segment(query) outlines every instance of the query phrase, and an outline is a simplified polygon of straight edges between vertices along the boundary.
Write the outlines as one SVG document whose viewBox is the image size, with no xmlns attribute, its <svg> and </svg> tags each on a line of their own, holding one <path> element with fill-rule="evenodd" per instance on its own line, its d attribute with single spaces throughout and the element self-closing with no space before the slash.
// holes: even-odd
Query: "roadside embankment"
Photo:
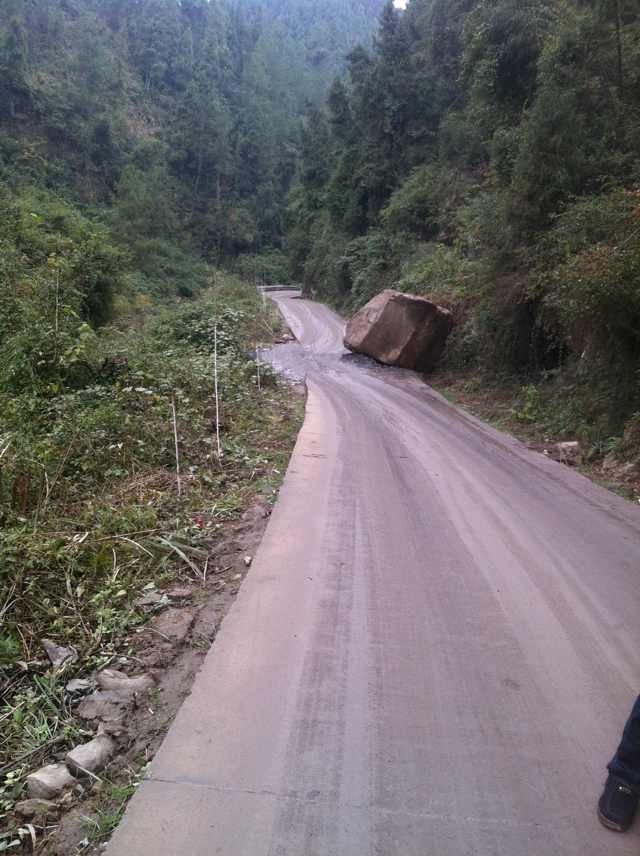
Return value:
<svg viewBox="0 0 640 856">
<path fill-rule="evenodd" d="M 526 382 L 513 378 L 493 378 L 470 372 L 452 371 L 443 366 L 428 379 L 429 384 L 453 403 L 523 441 L 531 448 L 578 469 L 590 479 L 632 501 L 640 503 L 640 422 L 631 420 L 623 433 L 613 436 L 598 428 L 597 421 L 590 413 L 590 404 L 567 379 L 560 378 L 546 381 Z"/>
<path fill-rule="evenodd" d="M 241 281 L 218 274 L 215 285 L 198 300 L 179 302 L 91 334 L 84 353 L 68 356 L 69 370 L 56 386 L 37 382 L 18 391 L 0 392 L 2 419 L 0 426 L 0 690 L 0 795 L 3 816 L 0 849 L 34 845 L 40 853 L 68 854 L 106 838 L 186 694 L 246 573 L 268 519 L 302 419 L 303 399 L 279 381 L 260 361 L 260 349 L 282 336 L 281 320 L 273 308 Z M 47 772 L 27 780 L 28 775 L 55 764 L 56 783 Z"/>
</svg>

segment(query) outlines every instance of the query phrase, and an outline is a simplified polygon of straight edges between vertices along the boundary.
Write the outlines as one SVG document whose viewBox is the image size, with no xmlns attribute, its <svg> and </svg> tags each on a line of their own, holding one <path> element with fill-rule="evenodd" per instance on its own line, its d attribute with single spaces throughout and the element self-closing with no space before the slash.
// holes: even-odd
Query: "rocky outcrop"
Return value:
<svg viewBox="0 0 640 856">
<path fill-rule="evenodd" d="M 550 456 L 561 463 L 571 465 L 580 466 L 583 462 L 583 448 L 579 441 L 567 441 L 555 443 L 550 452 Z"/>
<path fill-rule="evenodd" d="M 114 669 L 103 669 L 97 676 L 98 685 L 101 690 L 110 691 L 114 691 L 125 694 L 145 693 L 156 685 L 152 676 L 146 673 L 135 676 L 130 676 L 124 673 Z"/>
<path fill-rule="evenodd" d="M 385 290 L 372 299 L 348 322 L 344 341 L 345 347 L 354 352 L 369 356 L 384 364 L 425 372 L 431 370 L 441 355 L 453 324 L 452 314 L 425 298 L 389 290 Z"/>
<path fill-rule="evenodd" d="M 87 722 L 102 723 L 110 733 L 119 734 L 124 730 L 126 720 L 135 708 L 136 699 L 134 695 L 115 691 L 96 691 L 82 700 L 76 709 L 76 715 Z"/>
</svg>

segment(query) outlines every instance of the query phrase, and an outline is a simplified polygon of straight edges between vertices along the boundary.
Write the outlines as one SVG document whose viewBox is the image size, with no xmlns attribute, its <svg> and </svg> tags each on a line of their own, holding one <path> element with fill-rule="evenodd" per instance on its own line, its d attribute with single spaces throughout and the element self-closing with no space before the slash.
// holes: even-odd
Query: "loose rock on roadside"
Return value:
<svg viewBox="0 0 640 856">
<path fill-rule="evenodd" d="M 76 784 L 76 780 L 71 774 L 64 763 L 48 764 L 27 776 L 26 780 L 27 792 L 30 798 L 34 799 L 51 800 L 56 798 L 66 789 Z"/>
<path fill-rule="evenodd" d="M 21 817 L 27 820 L 36 818 L 40 820 L 57 817 L 62 808 L 56 803 L 52 801 L 40 798 L 30 798 L 17 803 L 14 810 Z"/>
<path fill-rule="evenodd" d="M 60 646 L 48 639 L 44 638 L 40 640 L 50 662 L 54 668 L 59 668 L 66 664 L 76 661 L 78 658 L 78 654 L 75 648 Z"/>
<path fill-rule="evenodd" d="M 579 466 L 583 463 L 584 455 L 582 446 L 579 441 L 556 442 L 548 453 L 555 461 L 569 465 Z"/>
<path fill-rule="evenodd" d="M 106 734 L 99 734 L 97 737 L 87 743 L 78 746 L 66 754 L 65 759 L 68 766 L 77 776 L 87 772 L 94 773 L 104 768 L 115 753 L 116 745 L 113 739 Z"/>
</svg>

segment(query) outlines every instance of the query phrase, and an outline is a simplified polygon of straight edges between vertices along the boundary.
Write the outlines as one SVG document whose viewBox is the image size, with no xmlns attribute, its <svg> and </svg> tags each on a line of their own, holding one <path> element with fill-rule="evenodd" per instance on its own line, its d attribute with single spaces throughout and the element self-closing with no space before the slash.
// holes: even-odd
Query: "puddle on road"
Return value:
<svg viewBox="0 0 640 856">
<path fill-rule="evenodd" d="M 268 365 L 280 376 L 290 383 L 304 383 L 309 375 L 315 373 L 339 375 L 345 372 L 363 372 L 382 381 L 401 380 L 406 383 L 408 379 L 417 377 L 413 372 L 383 365 L 366 356 L 347 352 L 340 354 L 331 353 L 327 354 L 318 353 L 302 345 L 297 340 L 259 349 L 259 358 L 262 363 Z"/>
</svg>

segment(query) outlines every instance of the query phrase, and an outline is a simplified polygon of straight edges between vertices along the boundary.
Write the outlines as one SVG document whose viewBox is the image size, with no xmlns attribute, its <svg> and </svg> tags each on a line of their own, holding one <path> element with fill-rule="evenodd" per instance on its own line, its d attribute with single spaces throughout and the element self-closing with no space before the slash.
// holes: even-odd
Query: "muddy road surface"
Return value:
<svg viewBox="0 0 640 856">
<path fill-rule="evenodd" d="M 531 856 L 620 856 L 640 853 L 640 830 L 620 835 L 601 829 L 594 812 L 609 760 L 640 684 L 640 509 L 453 408 L 413 374 L 380 367 L 343 352 L 341 320 L 324 307 L 282 295 L 276 298 L 299 342 L 277 348 L 268 357 L 282 371 L 308 381 L 308 412 L 281 494 L 255 562 L 188 698 L 107 849 L 109 856 Z"/>
</svg>

